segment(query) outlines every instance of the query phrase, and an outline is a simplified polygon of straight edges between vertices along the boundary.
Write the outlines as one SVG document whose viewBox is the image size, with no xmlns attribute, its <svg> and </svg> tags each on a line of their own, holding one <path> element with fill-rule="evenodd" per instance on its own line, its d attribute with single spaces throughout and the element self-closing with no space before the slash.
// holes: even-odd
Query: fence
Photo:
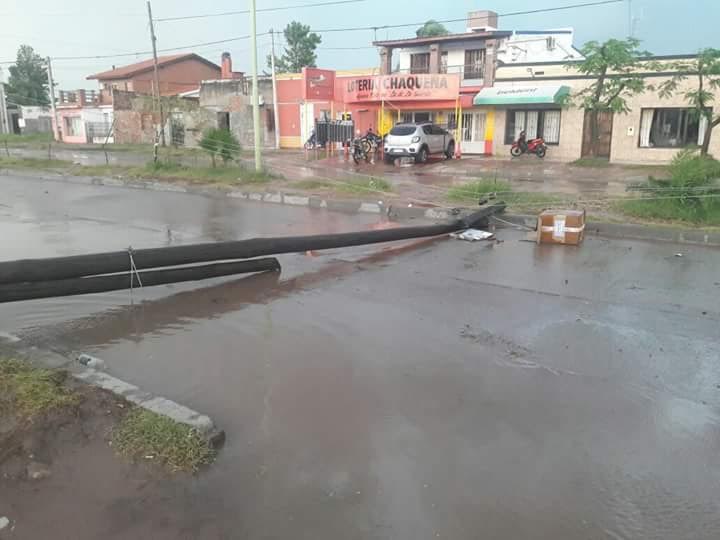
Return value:
<svg viewBox="0 0 720 540">
<path fill-rule="evenodd" d="M 316 141 L 319 146 L 325 146 L 327 142 L 334 143 L 345 143 L 354 139 L 354 122 L 345 120 L 335 121 L 315 120 L 315 133 Z"/>
<path fill-rule="evenodd" d="M 107 139 L 112 137 L 112 124 L 105 122 L 86 122 L 85 126 L 85 130 L 88 143 L 104 143 Z"/>
</svg>

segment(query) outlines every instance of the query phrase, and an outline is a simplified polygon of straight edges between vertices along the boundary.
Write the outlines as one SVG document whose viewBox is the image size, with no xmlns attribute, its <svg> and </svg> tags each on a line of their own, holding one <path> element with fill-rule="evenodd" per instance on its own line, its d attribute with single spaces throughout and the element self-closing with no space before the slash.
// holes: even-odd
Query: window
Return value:
<svg viewBox="0 0 720 540">
<path fill-rule="evenodd" d="M 464 79 L 482 79 L 484 73 L 485 53 L 485 49 L 477 49 L 473 50 L 465 50 Z"/>
<path fill-rule="evenodd" d="M 447 134 L 446 130 L 439 126 L 433 124 L 432 129 L 432 134 L 435 135 L 445 135 Z"/>
<path fill-rule="evenodd" d="M 707 126 L 707 120 L 703 118 L 697 118 L 693 113 L 693 109 L 673 108 L 657 108 L 655 109 L 642 109 L 641 114 L 639 146 L 646 148 L 675 148 L 698 145 L 702 144 Z"/>
<path fill-rule="evenodd" d="M 558 144 L 560 137 L 560 130 L 561 110 L 516 110 L 508 109 L 506 117 L 506 123 L 505 144 L 512 144 L 517 138 L 520 132 L 525 130 L 527 140 L 540 137 L 544 139 L 547 144 Z"/>
<path fill-rule="evenodd" d="M 390 130 L 390 135 L 397 136 L 406 136 L 414 134 L 417 128 L 414 126 L 395 126 Z"/>
<path fill-rule="evenodd" d="M 444 74 L 448 73 L 448 51 L 441 51 L 440 58 L 440 60 L 439 73 Z"/>
<path fill-rule="evenodd" d="M 423 132 L 425 135 L 429 135 L 433 134 L 432 131 L 432 126 L 426 125 L 422 127 L 423 131 Z"/>
<path fill-rule="evenodd" d="M 411 67 L 410 72 L 413 74 L 422 74 L 429 73 L 430 57 L 430 53 L 419 53 L 417 54 L 411 54 Z"/>
<path fill-rule="evenodd" d="M 413 113 L 411 112 L 402 112 L 401 115 L 401 122 L 404 123 L 413 123 Z"/>
<path fill-rule="evenodd" d="M 425 122 L 431 122 L 432 120 L 432 116 L 430 112 L 415 112 L 414 115 L 414 122 L 418 123 Z"/>
<path fill-rule="evenodd" d="M 65 117 L 65 127 L 66 135 L 71 136 L 82 136 L 82 122 L 79 116 L 73 117 Z"/>
</svg>

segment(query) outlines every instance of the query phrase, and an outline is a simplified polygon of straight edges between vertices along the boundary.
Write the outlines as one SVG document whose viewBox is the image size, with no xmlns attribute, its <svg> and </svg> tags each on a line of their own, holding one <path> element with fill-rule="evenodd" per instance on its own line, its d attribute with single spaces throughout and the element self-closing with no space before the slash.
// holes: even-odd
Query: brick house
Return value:
<svg viewBox="0 0 720 540">
<path fill-rule="evenodd" d="M 166 96 L 176 95 L 197 89 L 203 80 L 211 80 L 221 78 L 222 74 L 222 68 L 214 63 L 194 53 L 185 53 L 174 55 L 158 57 L 158 72 L 160 91 L 161 95 Z M 153 59 L 143 61 L 87 76 L 87 80 L 97 80 L 101 88 L 108 91 L 113 89 L 149 95 L 154 94 L 154 74 Z"/>
</svg>

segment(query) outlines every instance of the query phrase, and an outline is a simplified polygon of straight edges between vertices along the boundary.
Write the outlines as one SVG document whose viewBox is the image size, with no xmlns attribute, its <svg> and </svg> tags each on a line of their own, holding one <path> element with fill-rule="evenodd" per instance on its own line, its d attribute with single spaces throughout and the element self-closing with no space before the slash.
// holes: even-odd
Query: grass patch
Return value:
<svg viewBox="0 0 720 540">
<path fill-rule="evenodd" d="M 51 142 L 53 142 L 53 133 L 34 133 L 32 134 L 21 135 L 13 134 L 0 134 L 0 145 L 4 145 L 6 143 L 10 146 L 18 147 L 46 145 Z"/>
<path fill-rule="evenodd" d="M 288 187 L 310 191 L 316 190 L 331 191 L 342 193 L 348 193 L 360 195 L 368 195 L 380 193 L 389 193 L 393 191 L 392 186 L 389 182 L 382 178 L 373 177 L 365 180 L 355 180 L 347 181 L 343 180 L 329 181 L 312 179 L 304 180 L 292 183 Z"/>
<path fill-rule="evenodd" d="M 570 165 L 581 167 L 603 168 L 610 167 L 609 159 L 605 158 L 593 157 L 584 157 L 571 162 Z"/>
<path fill-rule="evenodd" d="M 679 199 L 655 199 L 649 197 L 617 202 L 614 206 L 615 210 L 625 215 L 646 220 L 652 220 L 670 223 L 678 223 L 691 225 L 720 226 L 720 195 L 716 198 L 709 198 L 696 203 L 688 204 Z"/>
<path fill-rule="evenodd" d="M 451 187 L 447 193 L 447 199 L 452 202 L 462 203 L 475 206 L 480 200 L 494 195 L 496 200 L 506 202 L 509 208 L 516 212 L 537 212 L 548 206 L 565 205 L 572 203 L 572 197 L 555 194 L 532 192 L 515 192 L 510 183 L 503 180 L 488 180 L 482 179 Z"/>
<path fill-rule="evenodd" d="M 195 472 L 202 466 L 212 462 L 215 452 L 208 441 L 201 437 L 193 428 L 141 408 L 135 408 L 130 411 L 112 433 L 112 443 L 118 452 L 133 459 L 152 459 L 173 471 Z"/>
<path fill-rule="evenodd" d="M 12 359 L 0 359 L 0 412 L 12 414 L 28 421 L 55 410 L 76 406 L 79 402 L 79 397 L 76 393 L 64 386 L 66 372 L 62 371 L 36 368 L 23 361 Z"/>
<path fill-rule="evenodd" d="M 77 165 L 65 160 L 10 157 L 0 157 L 0 167 L 45 170 L 54 170 L 61 169 L 77 175 L 98 176 L 119 176 L 138 179 L 182 180 L 188 182 L 237 185 L 266 183 L 277 177 L 265 171 L 258 172 L 241 166 L 193 167 L 165 161 L 149 162 L 144 166 L 98 165 L 90 166 Z"/>
</svg>

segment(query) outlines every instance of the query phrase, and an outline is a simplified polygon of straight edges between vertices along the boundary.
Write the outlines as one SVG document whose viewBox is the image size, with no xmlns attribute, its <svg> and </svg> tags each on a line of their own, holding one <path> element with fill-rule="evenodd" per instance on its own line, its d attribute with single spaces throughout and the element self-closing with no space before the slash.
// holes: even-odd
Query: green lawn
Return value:
<svg viewBox="0 0 720 540">
<path fill-rule="evenodd" d="M 482 179 L 451 187 L 447 193 L 447 199 L 451 202 L 461 203 L 474 206 L 481 200 L 487 198 L 506 202 L 509 210 L 520 213 L 536 213 L 547 207 L 561 205 L 567 205 L 572 203 L 574 197 L 567 195 L 533 192 L 523 192 L 515 191 L 509 182 L 502 180 L 492 180 Z"/>
</svg>

